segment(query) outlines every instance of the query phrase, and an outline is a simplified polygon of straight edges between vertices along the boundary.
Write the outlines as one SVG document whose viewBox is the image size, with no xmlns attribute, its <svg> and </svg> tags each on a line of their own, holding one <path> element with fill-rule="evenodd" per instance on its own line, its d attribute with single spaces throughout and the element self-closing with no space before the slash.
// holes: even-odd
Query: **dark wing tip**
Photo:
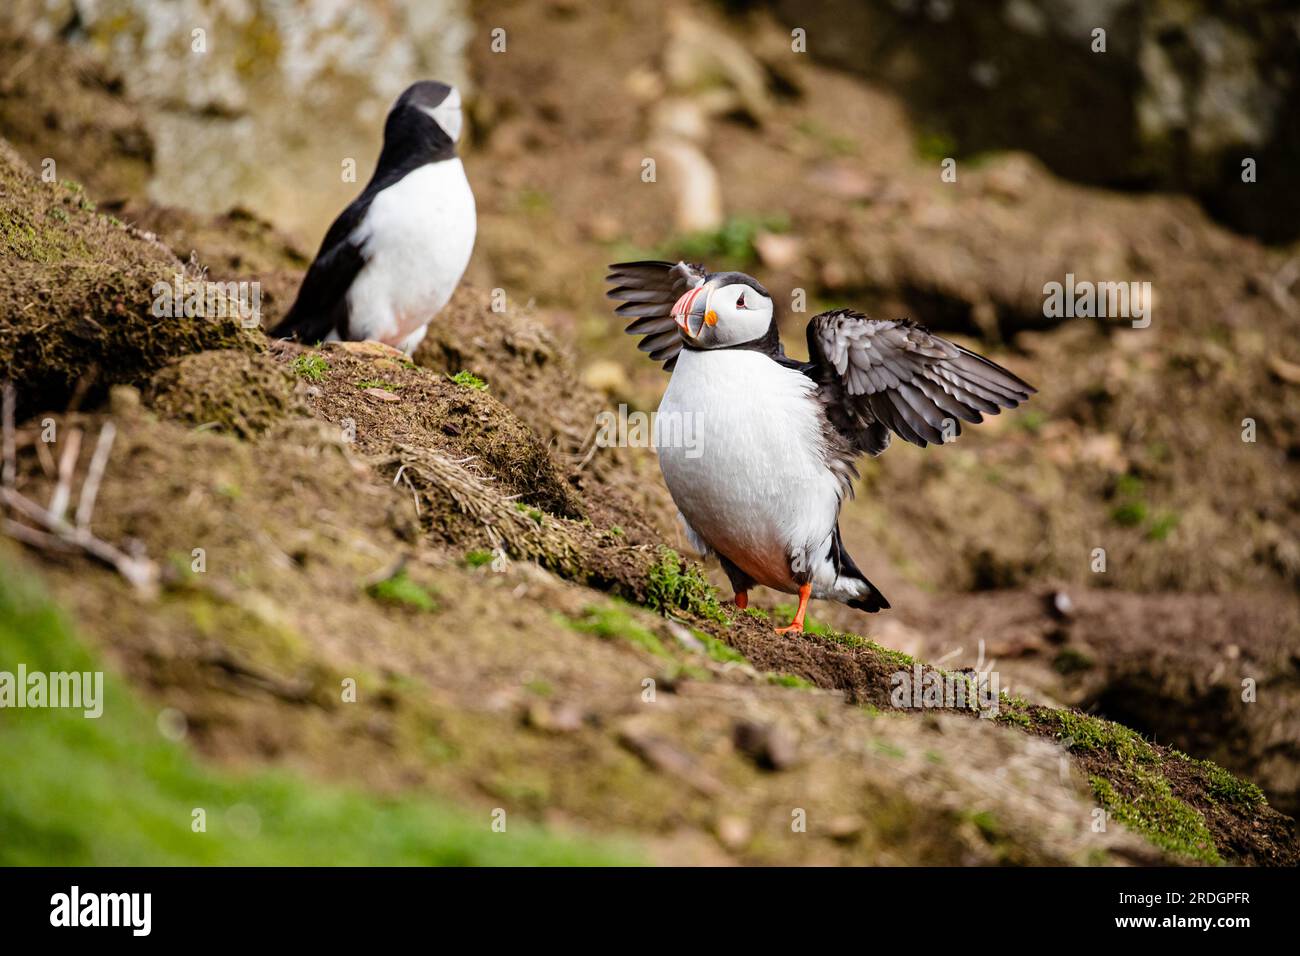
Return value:
<svg viewBox="0 0 1300 956">
<path fill-rule="evenodd" d="M 656 267 L 663 267 L 670 268 L 676 265 L 677 263 L 664 260 L 635 260 L 610 264 L 608 267 L 611 270 L 623 270 L 635 268 Z"/>
<path fill-rule="evenodd" d="M 1025 399 L 1030 395 L 1037 394 L 1038 390 L 1005 367 L 973 351 L 957 346 L 960 352 L 964 355 L 1004 377 L 1019 390 L 1025 393 Z"/>
<path fill-rule="evenodd" d="M 672 305 L 691 284 L 699 282 L 706 273 L 702 266 L 662 260 L 635 260 L 610 264 L 605 281 L 613 286 L 606 291 L 606 297 L 621 303 L 613 310 L 618 317 L 634 320 L 625 328 L 627 333 L 644 337 L 638 347 L 657 361 L 663 361 L 666 370 L 671 370 L 682 343 L 675 321 L 670 316 Z"/>
</svg>

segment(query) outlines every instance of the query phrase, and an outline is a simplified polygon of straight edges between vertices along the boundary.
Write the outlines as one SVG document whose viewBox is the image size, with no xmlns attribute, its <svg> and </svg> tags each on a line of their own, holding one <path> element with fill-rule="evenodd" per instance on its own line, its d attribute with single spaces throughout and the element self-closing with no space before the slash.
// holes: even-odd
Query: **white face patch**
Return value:
<svg viewBox="0 0 1300 956">
<path fill-rule="evenodd" d="M 458 90 L 454 86 L 441 104 L 431 109 L 419 108 L 435 120 L 453 142 L 458 142 L 462 126 L 461 98 Z"/>
<path fill-rule="evenodd" d="M 716 314 L 717 320 L 715 325 L 705 327 L 704 342 L 705 346 L 720 346 L 741 344 L 759 339 L 768 331 L 773 315 L 773 301 L 749 286 L 738 283 L 720 287 L 709 294 L 708 309 Z"/>
</svg>

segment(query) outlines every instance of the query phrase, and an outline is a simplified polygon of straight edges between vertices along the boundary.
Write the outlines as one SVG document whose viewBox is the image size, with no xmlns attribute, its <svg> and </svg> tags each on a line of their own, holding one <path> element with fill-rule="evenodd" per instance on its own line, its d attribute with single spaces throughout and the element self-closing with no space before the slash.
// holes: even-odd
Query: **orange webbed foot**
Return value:
<svg viewBox="0 0 1300 956">
<path fill-rule="evenodd" d="M 811 594 L 811 583 L 800 586 L 799 594 L 799 604 L 794 619 L 791 624 L 783 628 L 777 628 L 775 632 L 779 634 L 798 633 L 803 633 L 808 602 Z"/>
<path fill-rule="evenodd" d="M 746 609 L 748 605 L 748 600 L 747 591 L 740 591 L 735 594 L 734 601 L 736 607 L 742 610 Z"/>
</svg>

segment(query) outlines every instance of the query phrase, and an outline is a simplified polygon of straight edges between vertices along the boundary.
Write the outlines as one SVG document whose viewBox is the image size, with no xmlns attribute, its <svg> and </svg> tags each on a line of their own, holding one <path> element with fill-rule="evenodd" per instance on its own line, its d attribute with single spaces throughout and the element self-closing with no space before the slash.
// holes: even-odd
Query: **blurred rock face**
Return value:
<svg viewBox="0 0 1300 956">
<path fill-rule="evenodd" d="M 0 14 L 0 26 L 44 40 L 59 35 L 93 51 L 123 77 L 128 94 L 146 106 L 154 153 L 150 197 L 158 202 L 213 213 L 241 204 L 313 242 L 340 208 L 357 193 L 372 171 L 388 106 L 403 88 L 416 79 L 433 78 L 464 85 L 463 48 L 472 28 L 462 0 L 20 0 L 8 0 Z M 345 178 L 348 159 L 355 163 L 355 179 Z"/>
<path fill-rule="evenodd" d="M 1300 13 L 1286 0 L 1228 5 L 1201 0 L 1026 0 L 960 4 L 944 0 L 772 0 L 786 24 L 807 30 L 809 54 L 887 83 L 910 102 L 922 131 L 932 133 L 935 148 L 961 154 L 1008 148 L 1029 149 L 1061 175 L 1081 181 L 1123 187 L 1171 189 L 1191 192 L 1225 223 L 1275 242 L 1300 236 L 1300 183 L 1289 173 L 1300 164 Z M 1255 159 L 1257 182 L 1242 182 L 1242 162 Z"/>
</svg>

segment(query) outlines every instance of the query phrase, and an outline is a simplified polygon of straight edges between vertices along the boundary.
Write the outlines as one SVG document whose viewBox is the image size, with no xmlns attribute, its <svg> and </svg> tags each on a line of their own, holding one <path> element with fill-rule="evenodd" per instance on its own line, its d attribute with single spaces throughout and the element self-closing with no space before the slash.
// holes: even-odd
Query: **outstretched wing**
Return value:
<svg viewBox="0 0 1300 956">
<path fill-rule="evenodd" d="M 293 305 L 281 320 L 268 334 L 274 338 L 295 338 L 302 343 L 315 344 L 337 329 L 345 339 L 347 314 L 346 294 L 365 263 L 363 248 L 354 236 L 369 207 L 371 195 L 368 191 L 355 201 L 334 221 L 322 242 L 319 252 L 306 273 Z"/>
<path fill-rule="evenodd" d="M 816 315 L 806 327 L 810 358 L 809 374 L 818 382 L 831 424 L 859 452 L 878 454 L 888 445 L 890 432 L 921 447 L 951 439 L 960 433 L 960 422 L 979 423 L 985 413 L 993 414 L 1026 401 L 1036 390 L 1006 369 L 909 321 L 875 320 L 852 310 L 838 310 Z"/>
<path fill-rule="evenodd" d="M 637 261 L 611 265 L 606 281 L 615 284 L 606 296 L 623 303 L 615 309 L 615 314 L 635 319 L 626 327 L 626 333 L 644 336 L 638 347 L 656 361 L 663 361 L 665 370 L 671 371 L 683 344 L 678 328 L 670 314 L 672 307 L 681 295 L 705 281 L 707 273 L 703 266 L 683 262 L 651 261 Z"/>
</svg>

